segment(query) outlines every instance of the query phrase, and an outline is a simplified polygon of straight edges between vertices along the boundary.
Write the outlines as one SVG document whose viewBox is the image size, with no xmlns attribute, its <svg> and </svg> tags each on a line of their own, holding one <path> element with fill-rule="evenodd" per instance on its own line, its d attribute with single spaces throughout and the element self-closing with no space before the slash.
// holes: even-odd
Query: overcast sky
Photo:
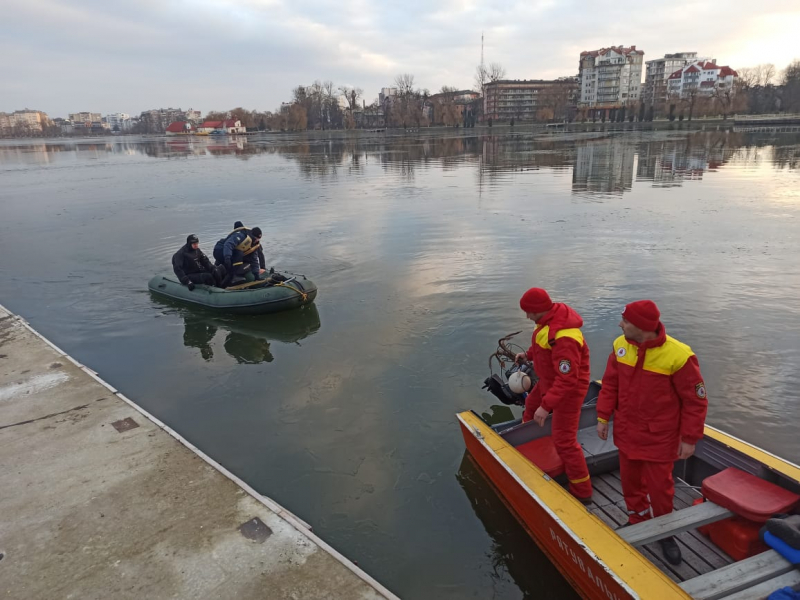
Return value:
<svg viewBox="0 0 800 600">
<path fill-rule="evenodd" d="M 363 88 L 367 104 L 400 73 L 413 73 L 417 85 L 436 92 L 442 85 L 471 88 L 481 49 L 481 31 L 485 36 L 485 63 L 500 62 L 510 78 L 548 78 L 577 74 L 579 52 L 616 44 L 635 45 L 645 51 L 645 61 L 678 51 L 695 51 L 737 69 L 771 61 L 780 70 L 800 54 L 800 0 L 730 0 L 726 2 L 657 1 L 619 2 L 438 0 L 427 1 L 309 0 L 1 0 L 0 31 L 0 112 L 27 108 L 43 110 L 53 118 L 77 111 L 136 113 L 158 107 L 194 108 L 205 112 L 240 107 L 271 111 L 290 98 L 292 87 L 319 79 Z"/>
</svg>

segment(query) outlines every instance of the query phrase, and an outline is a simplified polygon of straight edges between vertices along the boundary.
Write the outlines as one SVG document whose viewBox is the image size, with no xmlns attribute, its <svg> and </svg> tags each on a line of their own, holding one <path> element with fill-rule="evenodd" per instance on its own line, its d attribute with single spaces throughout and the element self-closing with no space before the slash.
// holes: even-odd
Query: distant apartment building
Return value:
<svg viewBox="0 0 800 600">
<path fill-rule="evenodd" d="M 547 120 L 568 118 L 576 103 L 579 87 L 578 81 L 574 77 L 555 80 L 500 80 L 487 83 L 484 87 L 482 120 Z"/>
<path fill-rule="evenodd" d="M 37 111 L 26 109 L 16 111 L 12 113 L 0 113 L 0 135 L 8 137 L 23 137 L 33 135 L 40 135 L 51 123 L 46 113 Z"/>
<path fill-rule="evenodd" d="M 201 111 L 194 109 L 189 108 L 185 113 L 186 120 L 194 123 L 198 123 L 202 121 L 203 117 Z"/>
<path fill-rule="evenodd" d="M 102 123 L 102 117 L 100 113 L 84 112 L 80 112 L 76 113 L 69 113 L 69 120 L 75 123 Z"/>
<path fill-rule="evenodd" d="M 720 66 L 710 61 L 696 61 L 688 64 L 670 75 L 667 84 L 667 93 L 669 97 L 686 97 L 695 94 L 703 96 L 711 96 L 717 90 L 732 90 L 739 73 L 727 66 Z"/>
<path fill-rule="evenodd" d="M 140 128 L 143 133 L 164 133 L 168 125 L 173 122 L 186 119 L 184 111 L 180 109 L 169 108 L 165 109 L 155 109 L 142 112 L 139 118 Z"/>
<path fill-rule="evenodd" d="M 107 126 L 107 128 L 113 132 L 124 132 L 129 131 L 132 127 L 132 121 L 130 115 L 125 113 L 114 113 L 106 115 L 104 122 Z"/>
<path fill-rule="evenodd" d="M 380 90 L 379 96 L 379 104 L 383 107 L 388 99 L 397 95 L 397 88 L 385 87 Z"/>
<path fill-rule="evenodd" d="M 667 99 L 668 78 L 675 72 L 692 62 L 701 61 L 705 62 L 711 59 L 697 57 L 697 52 L 678 52 L 680 53 L 667 54 L 662 58 L 646 61 L 645 79 L 642 96 L 644 103 L 649 106 L 663 104 Z M 716 62 L 712 58 L 710 62 Z"/>
<path fill-rule="evenodd" d="M 629 47 L 619 46 L 581 52 L 579 63 L 579 75 L 580 89 L 579 102 L 581 106 L 601 108 L 615 108 L 639 101 L 642 89 L 642 71 L 644 51 L 638 49 L 633 45 Z"/>
<path fill-rule="evenodd" d="M 459 91 L 439 93 L 428 96 L 425 102 L 423 112 L 431 124 L 453 125 L 457 123 L 466 123 L 466 118 L 473 115 L 476 101 L 480 99 L 480 94 L 472 90 L 461 90 Z"/>
</svg>

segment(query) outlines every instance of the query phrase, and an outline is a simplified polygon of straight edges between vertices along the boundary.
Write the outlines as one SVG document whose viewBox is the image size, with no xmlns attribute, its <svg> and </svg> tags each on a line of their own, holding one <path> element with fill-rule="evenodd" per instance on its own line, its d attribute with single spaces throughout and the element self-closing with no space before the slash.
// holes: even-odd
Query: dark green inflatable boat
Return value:
<svg viewBox="0 0 800 600">
<path fill-rule="evenodd" d="M 223 289 L 199 284 L 192 290 L 181 284 L 173 273 L 154 276 L 148 283 L 149 290 L 154 294 L 208 308 L 220 312 L 240 314 L 264 314 L 294 309 L 313 302 L 317 294 L 316 284 L 302 276 L 290 276 L 286 281 L 269 286 L 245 289 Z"/>
</svg>

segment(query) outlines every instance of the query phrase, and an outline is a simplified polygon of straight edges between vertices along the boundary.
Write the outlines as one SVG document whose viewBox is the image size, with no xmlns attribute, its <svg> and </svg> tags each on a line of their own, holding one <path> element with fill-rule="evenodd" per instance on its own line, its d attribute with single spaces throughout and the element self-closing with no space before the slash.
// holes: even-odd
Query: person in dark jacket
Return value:
<svg viewBox="0 0 800 600">
<path fill-rule="evenodd" d="M 192 291 L 197 283 L 214 286 L 218 283 L 215 276 L 216 272 L 213 266 L 207 257 L 199 248 L 199 238 L 193 234 L 187 237 L 186 244 L 179 249 L 172 257 L 172 264 L 174 272 L 181 284 L 185 285 Z"/>
<path fill-rule="evenodd" d="M 256 279 L 262 279 L 260 272 L 258 254 L 250 249 L 255 245 L 259 247 L 262 234 L 260 227 L 249 229 L 237 221 L 238 226 L 224 238 L 219 240 L 215 246 L 213 254 L 216 261 L 225 267 L 226 276 L 223 282 L 223 287 Z"/>
<path fill-rule="evenodd" d="M 260 240 L 262 235 L 259 233 L 257 239 L 253 239 L 251 247 L 243 253 L 245 258 L 245 264 L 250 264 L 250 271 L 253 275 L 255 279 L 262 279 L 266 270 L 266 262 Z M 234 229 L 244 226 L 240 220 L 234 223 Z M 252 232 L 261 232 L 260 228 L 254 228 Z"/>
</svg>

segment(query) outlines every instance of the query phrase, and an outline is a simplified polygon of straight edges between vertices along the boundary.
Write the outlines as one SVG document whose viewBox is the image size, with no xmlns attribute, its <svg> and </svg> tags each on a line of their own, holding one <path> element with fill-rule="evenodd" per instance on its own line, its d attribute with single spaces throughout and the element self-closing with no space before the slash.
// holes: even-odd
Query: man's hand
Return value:
<svg viewBox="0 0 800 600">
<path fill-rule="evenodd" d="M 521 364 L 527 360 L 527 354 L 523 352 L 521 353 L 516 354 L 515 359 L 515 364 Z"/>
<path fill-rule="evenodd" d="M 191 281 L 190 281 L 186 284 L 189 290 L 192 291 L 195 289 L 195 284 Z"/>
<path fill-rule="evenodd" d="M 533 421 L 534 421 L 541 427 L 543 427 L 546 419 L 549 414 L 548 410 L 540 406 L 535 412 L 533 417 Z"/>
<path fill-rule="evenodd" d="M 687 459 L 693 455 L 695 451 L 695 445 L 686 443 L 681 441 L 678 450 L 678 459 L 681 460 Z"/>
<path fill-rule="evenodd" d="M 608 433 L 609 427 L 608 423 L 603 423 L 598 421 L 597 428 L 597 433 L 599 438 L 603 440 L 608 440 Z"/>
</svg>

